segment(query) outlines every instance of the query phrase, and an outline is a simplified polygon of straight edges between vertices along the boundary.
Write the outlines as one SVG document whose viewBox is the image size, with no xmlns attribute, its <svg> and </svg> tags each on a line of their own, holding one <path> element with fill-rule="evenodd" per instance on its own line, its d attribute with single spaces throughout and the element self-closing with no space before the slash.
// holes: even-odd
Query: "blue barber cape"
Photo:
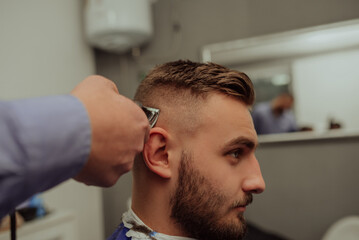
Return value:
<svg viewBox="0 0 359 240">
<path fill-rule="evenodd" d="M 116 230 L 107 240 L 131 240 L 131 238 L 127 237 L 126 234 L 129 230 L 129 229 L 125 227 L 123 223 L 121 223 L 119 227 Z"/>
</svg>

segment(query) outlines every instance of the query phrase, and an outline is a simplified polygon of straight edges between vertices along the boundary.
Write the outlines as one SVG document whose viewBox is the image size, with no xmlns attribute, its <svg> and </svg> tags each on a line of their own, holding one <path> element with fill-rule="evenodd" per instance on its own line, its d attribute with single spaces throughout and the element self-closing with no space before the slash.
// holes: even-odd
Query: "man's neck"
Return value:
<svg viewBox="0 0 359 240">
<path fill-rule="evenodd" d="M 165 234 L 173 236 L 180 236 L 187 237 L 186 232 L 182 230 L 181 226 L 171 217 L 171 206 L 169 201 L 171 198 L 171 193 L 170 189 L 174 189 L 174 182 L 168 181 L 164 181 L 151 173 L 152 172 L 142 170 L 143 175 L 138 175 L 134 178 L 132 192 L 132 205 L 131 207 L 133 211 L 147 226 L 156 231 Z M 141 167 L 146 168 L 146 165 Z M 149 188 L 145 186 L 152 186 Z"/>
<path fill-rule="evenodd" d="M 139 209 L 134 203 L 132 210 L 141 221 L 146 224 L 149 228 L 161 233 L 173 236 L 186 236 L 186 234 L 181 229 L 181 228 L 170 216 L 171 213 L 170 210 L 163 207 L 158 207 L 161 205 L 153 204 L 146 204 L 146 206 L 141 206 Z"/>
</svg>

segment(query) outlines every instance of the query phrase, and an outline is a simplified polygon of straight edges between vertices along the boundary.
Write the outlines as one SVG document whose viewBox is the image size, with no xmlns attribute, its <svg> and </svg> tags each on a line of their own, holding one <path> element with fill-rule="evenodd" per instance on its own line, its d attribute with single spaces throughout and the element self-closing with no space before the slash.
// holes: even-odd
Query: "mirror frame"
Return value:
<svg viewBox="0 0 359 240">
<path fill-rule="evenodd" d="M 201 55 L 203 62 L 213 62 L 224 65 L 230 66 L 234 65 L 238 66 L 258 62 L 269 61 L 288 58 L 297 57 L 326 52 L 351 48 L 355 47 L 359 47 L 359 19 L 356 19 L 348 21 L 340 22 L 295 30 L 243 39 L 206 45 L 202 48 Z"/>
</svg>

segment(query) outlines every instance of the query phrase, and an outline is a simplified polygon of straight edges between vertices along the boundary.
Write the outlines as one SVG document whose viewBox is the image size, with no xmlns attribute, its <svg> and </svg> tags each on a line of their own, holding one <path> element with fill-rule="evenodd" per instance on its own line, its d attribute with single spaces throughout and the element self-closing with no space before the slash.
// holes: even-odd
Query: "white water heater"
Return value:
<svg viewBox="0 0 359 240">
<path fill-rule="evenodd" d="M 134 47 L 138 47 L 148 41 L 151 37 L 153 33 L 152 16 L 151 5 L 153 1 L 149 0 L 87 0 L 85 7 L 85 32 L 87 41 L 93 46 L 109 51 L 123 53 Z"/>
</svg>

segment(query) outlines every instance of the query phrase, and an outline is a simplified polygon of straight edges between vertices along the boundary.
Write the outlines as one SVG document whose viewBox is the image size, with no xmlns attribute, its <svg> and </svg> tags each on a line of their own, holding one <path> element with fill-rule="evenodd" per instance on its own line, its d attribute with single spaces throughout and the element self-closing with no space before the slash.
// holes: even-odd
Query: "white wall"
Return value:
<svg viewBox="0 0 359 240">
<path fill-rule="evenodd" d="M 91 50 L 85 43 L 82 37 L 82 6 L 81 1 L 65 0 L 66 1 L 56 0 L 48 1 L 44 0 L 24 1 L 1 0 L 0 6 L 0 99 L 9 99 L 54 94 L 68 93 L 81 79 L 90 74 L 94 73 L 94 60 Z"/>
<path fill-rule="evenodd" d="M 87 76 L 95 72 L 94 58 L 91 48 L 87 46 L 83 38 L 82 15 L 82 2 L 71 0 L 38 0 L 26 1 L 0 0 L 0 99 L 4 100 L 58 94 L 67 94 L 78 83 Z M 73 210 L 78 217 L 80 239 L 103 239 L 103 220 L 101 190 L 97 188 L 85 187 L 75 181 L 71 180 L 43 194 L 45 204 L 51 209 L 55 210 L 68 209 Z"/>
<path fill-rule="evenodd" d="M 295 92 L 296 115 L 298 122 L 304 125 L 309 125 L 313 126 L 315 130 L 323 130 L 328 127 L 328 118 L 331 117 L 342 123 L 344 129 L 358 129 L 359 115 L 359 69 L 358 65 L 359 61 L 359 50 L 343 51 L 311 57 L 308 57 L 295 60 L 292 65 L 293 81 Z"/>
</svg>

